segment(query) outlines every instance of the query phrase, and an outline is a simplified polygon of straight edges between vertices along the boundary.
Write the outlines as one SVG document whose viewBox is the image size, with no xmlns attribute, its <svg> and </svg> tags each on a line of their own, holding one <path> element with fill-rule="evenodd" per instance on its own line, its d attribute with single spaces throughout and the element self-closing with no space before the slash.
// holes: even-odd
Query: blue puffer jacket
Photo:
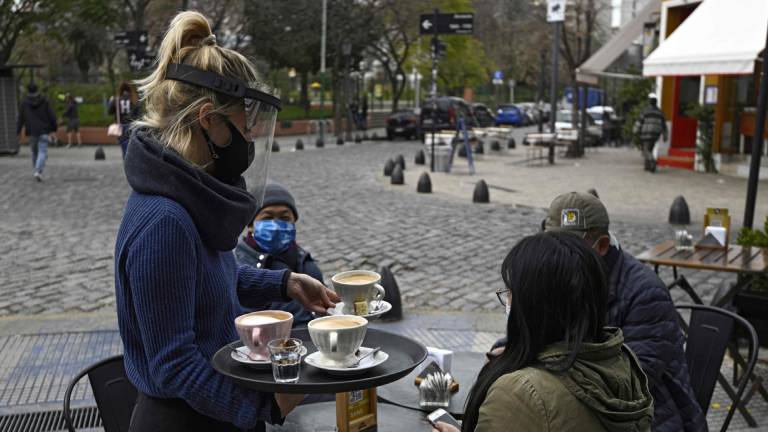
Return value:
<svg viewBox="0 0 768 432">
<path fill-rule="evenodd" d="M 621 328 L 624 334 L 624 341 L 636 354 L 649 380 L 650 391 L 654 400 L 654 413 L 653 432 L 707 431 L 705 417 L 693 394 L 689 381 L 689 374 L 683 347 L 684 337 L 679 324 L 679 319 L 667 288 L 651 269 L 620 249 L 612 247 L 604 259 L 609 269 L 609 312 L 606 324 Z"/>
</svg>

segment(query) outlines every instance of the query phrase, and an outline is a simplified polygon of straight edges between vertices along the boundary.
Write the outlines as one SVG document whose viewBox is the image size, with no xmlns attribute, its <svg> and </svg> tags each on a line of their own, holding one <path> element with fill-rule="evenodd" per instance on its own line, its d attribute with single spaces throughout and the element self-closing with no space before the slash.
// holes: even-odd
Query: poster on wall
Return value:
<svg viewBox="0 0 768 432">
<path fill-rule="evenodd" d="M 705 104 L 709 105 L 713 105 L 717 104 L 718 92 L 718 87 L 713 85 L 709 85 L 705 87 Z"/>
</svg>

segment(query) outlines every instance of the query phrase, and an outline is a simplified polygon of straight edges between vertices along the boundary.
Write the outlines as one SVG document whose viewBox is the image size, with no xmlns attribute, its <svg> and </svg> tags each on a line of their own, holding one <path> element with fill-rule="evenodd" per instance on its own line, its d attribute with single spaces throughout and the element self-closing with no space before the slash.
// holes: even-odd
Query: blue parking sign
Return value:
<svg viewBox="0 0 768 432">
<path fill-rule="evenodd" d="M 493 76 L 493 80 L 503 80 L 503 72 L 499 70 L 498 70 L 496 71 L 495 71 Z"/>
</svg>

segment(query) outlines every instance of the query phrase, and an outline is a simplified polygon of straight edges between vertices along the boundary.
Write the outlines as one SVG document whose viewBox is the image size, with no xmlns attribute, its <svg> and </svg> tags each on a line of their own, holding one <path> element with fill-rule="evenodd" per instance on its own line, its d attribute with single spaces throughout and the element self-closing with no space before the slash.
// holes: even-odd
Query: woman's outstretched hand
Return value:
<svg viewBox="0 0 768 432">
<path fill-rule="evenodd" d="M 287 282 L 287 296 L 301 303 L 306 310 L 320 314 L 326 314 L 327 309 L 335 307 L 335 303 L 341 300 L 334 291 L 330 290 L 317 280 L 307 275 L 298 273 L 291 273 Z"/>
</svg>

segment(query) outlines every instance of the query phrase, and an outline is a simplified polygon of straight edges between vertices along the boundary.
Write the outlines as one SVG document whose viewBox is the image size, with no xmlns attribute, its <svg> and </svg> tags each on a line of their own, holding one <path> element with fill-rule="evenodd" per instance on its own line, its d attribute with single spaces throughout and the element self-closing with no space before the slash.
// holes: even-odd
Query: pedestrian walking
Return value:
<svg viewBox="0 0 768 432">
<path fill-rule="evenodd" d="M 648 105 L 636 122 L 633 129 L 634 134 L 638 137 L 641 143 L 641 148 L 645 162 L 645 171 L 656 172 L 656 161 L 653 155 L 653 150 L 657 141 L 661 136 L 666 142 L 668 137 L 666 121 L 662 112 L 657 105 L 658 98 L 654 93 L 648 94 Z"/>
<path fill-rule="evenodd" d="M 75 99 L 71 94 L 67 94 L 65 101 L 66 107 L 63 117 L 66 122 L 67 142 L 67 148 L 71 147 L 72 143 L 73 134 L 75 135 L 78 147 L 82 146 L 81 135 L 79 131 L 79 105 Z"/>
<path fill-rule="evenodd" d="M 33 176 L 38 181 L 43 181 L 43 172 L 47 158 L 47 152 L 48 146 L 55 137 L 55 133 L 58 127 L 55 115 L 48 100 L 38 92 L 38 86 L 31 82 L 27 87 L 28 95 L 20 105 L 17 123 L 17 135 L 21 135 L 23 128 L 27 136 L 32 158 L 34 172 Z"/>
<path fill-rule="evenodd" d="M 133 86 L 129 82 L 123 81 L 120 86 L 117 99 L 113 96 L 110 100 L 109 107 L 109 113 L 115 115 L 117 122 L 121 127 L 121 134 L 117 139 L 122 151 L 123 159 L 125 157 L 130 136 L 130 124 L 140 116 L 140 111 L 137 94 Z"/>
</svg>

